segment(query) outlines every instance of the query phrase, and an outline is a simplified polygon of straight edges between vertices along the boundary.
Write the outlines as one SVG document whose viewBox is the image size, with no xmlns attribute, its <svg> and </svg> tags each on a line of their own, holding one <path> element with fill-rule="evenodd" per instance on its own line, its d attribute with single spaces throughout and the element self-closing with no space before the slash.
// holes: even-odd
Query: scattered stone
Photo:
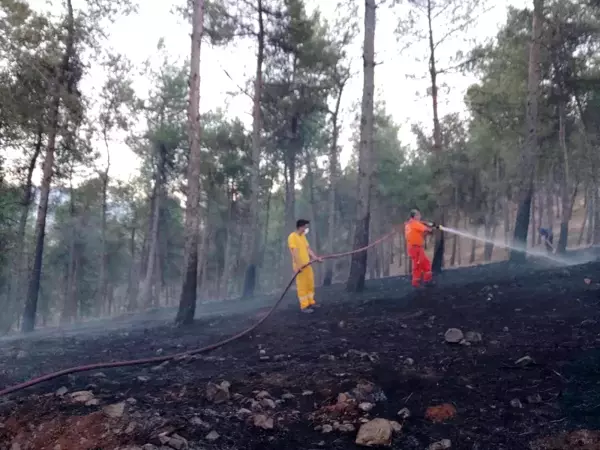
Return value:
<svg viewBox="0 0 600 450">
<path fill-rule="evenodd" d="M 393 429 L 391 423 L 385 419 L 377 418 L 361 425 L 355 442 L 358 445 L 371 447 L 376 446 L 390 446 L 391 442 Z"/>
<path fill-rule="evenodd" d="M 590 319 L 585 319 L 587 320 L 583 320 L 580 324 L 582 326 L 596 325 L 598 322 L 596 320 Z"/>
<path fill-rule="evenodd" d="M 302 396 L 311 396 L 315 393 L 313 391 L 307 390 L 302 393 Z"/>
<path fill-rule="evenodd" d="M 471 342 L 470 342 L 465 339 L 464 339 L 459 342 L 460 345 L 468 347 L 472 345 Z"/>
<path fill-rule="evenodd" d="M 132 422 L 126 427 L 125 432 L 127 434 L 132 434 L 135 430 L 137 428 L 137 424 L 136 422 Z"/>
<path fill-rule="evenodd" d="M 530 443 L 530 448 L 533 450 L 571 450 L 575 448 L 585 450 L 596 450 L 600 445 L 600 431 L 582 429 L 573 432 L 567 433 L 564 432 L 557 435 L 539 439 Z"/>
<path fill-rule="evenodd" d="M 253 411 L 261 411 L 262 409 L 260 402 L 255 400 L 251 400 L 250 403 L 250 409 Z"/>
<path fill-rule="evenodd" d="M 506 325 L 503 329 L 503 332 L 509 332 L 509 329 Z"/>
<path fill-rule="evenodd" d="M 236 412 L 236 416 L 241 419 L 244 419 L 252 415 L 252 411 L 249 411 L 251 410 L 245 408 L 241 408 Z"/>
<path fill-rule="evenodd" d="M 286 359 L 286 355 L 280 354 L 276 355 L 273 358 L 274 361 L 280 361 Z"/>
<path fill-rule="evenodd" d="M 262 349 L 259 351 L 259 355 L 262 356 L 266 355 L 267 351 L 266 353 L 266 350 Z"/>
<path fill-rule="evenodd" d="M 397 414 L 400 418 L 404 419 L 408 419 L 411 415 L 411 413 L 409 409 L 407 408 L 402 408 Z"/>
<path fill-rule="evenodd" d="M 356 387 L 351 391 L 352 396 L 359 402 L 367 402 L 372 403 L 383 402 L 387 400 L 387 398 L 385 394 L 381 388 L 370 382 L 366 381 L 363 381 L 358 383 Z"/>
<path fill-rule="evenodd" d="M 451 448 L 452 445 L 450 440 L 448 439 L 443 439 L 443 440 L 433 443 L 428 446 L 427 450 L 443 450 Z"/>
<path fill-rule="evenodd" d="M 323 424 L 321 431 L 325 434 L 331 433 L 333 430 L 333 426 L 328 424 L 324 425 Z"/>
<path fill-rule="evenodd" d="M 464 338 L 463 332 L 459 329 L 455 328 L 449 328 L 445 333 L 444 338 L 445 336 L 445 341 L 448 343 L 456 344 L 461 342 Z"/>
<path fill-rule="evenodd" d="M 268 398 L 264 398 L 260 401 L 260 405 L 264 407 L 265 408 L 271 409 L 275 409 L 276 408 L 276 404 L 275 403 L 272 399 Z"/>
<path fill-rule="evenodd" d="M 271 358 L 268 356 L 260 356 L 260 361 L 269 361 Z"/>
<path fill-rule="evenodd" d="M 542 403 L 542 399 L 540 395 L 541 394 L 532 394 L 534 395 L 527 396 L 527 402 L 530 404 L 537 404 Z"/>
<path fill-rule="evenodd" d="M 404 364 L 408 366 L 413 366 L 415 362 L 414 359 L 410 358 L 406 358 L 404 361 Z"/>
<path fill-rule="evenodd" d="M 152 444 L 146 444 L 141 448 L 144 450 L 158 450 L 160 449 L 156 446 Z"/>
<path fill-rule="evenodd" d="M 137 400 L 135 398 L 131 397 L 128 397 L 126 401 L 129 405 L 133 405 L 137 404 Z"/>
<path fill-rule="evenodd" d="M 425 413 L 425 418 L 435 423 L 443 422 L 453 418 L 456 414 L 456 408 L 451 404 L 445 404 L 434 406 L 428 407 Z"/>
<path fill-rule="evenodd" d="M 11 445 L 10 450 L 21 450 L 21 448 L 20 444 L 19 444 L 15 442 Z"/>
<path fill-rule="evenodd" d="M 85 403 L 85 406 L 96 406 L 100 404 L 100 401 L 98 399 L 94 398 Z"/>
<path fill-rule="evenodd" d="M 61 396 L 61 397 L 65 395 L 68 391 L 68 389 L 64 386 L 60 387 L 55 393 L 56 396 Z"/>
<path fill-rule="evenodd" d="M 186 439 L 176 434 L 175 434 L 169 438 L 167 442 L 167 445 L 175 449 L 176 450 L 183 450 L 188 448 L 189 447 L 188 443 Z"/>
<path fill-rule="evenodd" d="M 75 402 L 80 403 L 86 403 L 94 399 L 94 394 L 90 391 L 78 391 L 70 394 L 71 399 Z"/>
<path fill-rule="evenodd" d="M 295 399 L 295 398 L 294 394 L 288 393 L 284 394 L 283 394 L 281 398 L 284 400 L 291 400 Z"/>
<path fill-rule="evenodd" d="M 584 282 L 586 285 L 590 285 L 591 283 L 591 279 L 587 278 L 584 278 Z"/>
<path fill-rule="evenodd" d="M 16 355 L 16 359 L 22 359 L 28 356 L 26 352 L 23 350 L 19 350 Z"/>
<path fill-rule="evenodd" d="M 355 427 L 353 424 L 349 423 L 342 423 L 344 424 L 339 424 L 336 426 L 334 426 L 335 429 L 340 432 L 353 432 L 355 431 Z"/>
<path fill-rule="evenodd" d="M 92 375 L 92 377 L 97 378 L 106 378 L 107 376 L 102 372 L 97 372 Z"/>
<path fill-rule="evenodd" d="M 333 355 L 329 355 L 323 354 L 325 355 L 320 355 L 319 359 L 322 360 L 335 361 L 336 359 L 337 358 Z"/>
<path fill-rule="evenodd" d="M 390 421 L 390 423 L 394 432 L 397 433 L 401 433 L 403 428 L 402 424 L 396 421 Z"/>
<path fill-rule="evenodd" d="M 268 391 L 262 390 L 264 391 L 260 391 L 256 396 L 257 399 L 270 398 L 271 396 Z"/>
<path fill-rule="evenodd" d="M 199 427 L 207 430 L 211 428 L 211 425 L 204 421 L 199 417 L 195 416 L 196 417 L 193 417 L 189 420 L 190 424 L 196 427 Z"/>
<path fill-rule="evenodd" d="M 536 362 L 531 357 L 527 355 L 527 356 L 522 357 L 515 361 L 515 365 L 523 367 L 527 366 Z"/>
<path fill-rule="evenodd" d="M 364 412 L 368 412 L 372 410 L 374 406 L 374 404 L 367 402 L 363 402 L 358 405 L 359 409 Z"/>
<path fill-rule="evenodd" d="M 147 382 L 151 379 L 149 377 L 145 376 L 138 376 L 137 379 L 138 381 L 143 382 Z"/>
<path fill-rule="evenodd" d="M 217 384 L 210 382 L 207 384 L 206 393 L 206 397 L 208 401 L 216 404 L 220 404 L 229 401 L 230 397 L 229 389 L 230 385 L 228 382 L 224 381 L 217 385 Z"/>
<path fill-rule="evenodd" d="M 108 405 L 102 408 L 103 413 L 109 417 L 112 418 L 121 418 L 123 415 L 125 411 L 125 402 L 121 402 L 116 404 Z"/>
<path fill-rule="evenodd" d="M 274 428 L 274 423 L 273 419 L 262 414 L 259 414 L 254 416 L 253 421 L 254 426 L 265 429 L 265 430 L 269 430 Z"/>
<path fill-rule="evenodd" d="M 205 436 L 205 439 L 209 441 L 215 441 L 219 439 L 220 437 L 220 435 L 214 430 L 213 430 Z"/>
<path fill-rule="evenodd" d="M 510 400 L 510 405 L 515 408 L 522 409 L 523 407 L 521 401 L 517 398 Z"/>
<path fill-rule="evenodd" d="M 465 338 L 466 341 L 472 343 L 478 343 L 482 342 L 482 334 L 478 332 L 470 331 L 466 333 Z"/>
</svg>

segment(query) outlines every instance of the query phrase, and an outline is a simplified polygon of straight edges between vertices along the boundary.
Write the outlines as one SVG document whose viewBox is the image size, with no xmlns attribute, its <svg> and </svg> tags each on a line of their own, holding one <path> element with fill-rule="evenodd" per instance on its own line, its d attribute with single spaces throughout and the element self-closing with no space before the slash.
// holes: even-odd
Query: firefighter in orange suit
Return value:
<svg viewBox="0 0 600 450">
<path fill-rule="evenodd" d="M 288 245 L 292 258 L 293 268 L 296 273 L 301 269 L 296 278 L 297 292 L 300 304 L 301 311 L 305 313 L 313 313 L 313 308 L 318 307 L 314 299 L 315 291 L 314 273 L 311 265 L 302 269 L 302 267 L 309 263 L 311 259 L 319 262 L 323 261 L 312 250 L 309 245 L 306 235 L 309 230 L 309 220 L 299 219 L 296 224 L 296 231 L 292 232 L 288 237 Z"/>
<path fill-rule="evenodd" d="M 408 253 L 412 261 L 412 287 L 420 287 L 421 278 L 426 285 L 432 285 L 432 272 L 431 263 L 424 250 L 425 238 L 426 234 L 431 233 L 433 228 L 437 226 L 434 224 L 428 225 L 421 221 L 421 215 L 419 210 L 416 209 L 411 211 L 409 220 L 405 224 L 405 236 Z"/>
</svg>

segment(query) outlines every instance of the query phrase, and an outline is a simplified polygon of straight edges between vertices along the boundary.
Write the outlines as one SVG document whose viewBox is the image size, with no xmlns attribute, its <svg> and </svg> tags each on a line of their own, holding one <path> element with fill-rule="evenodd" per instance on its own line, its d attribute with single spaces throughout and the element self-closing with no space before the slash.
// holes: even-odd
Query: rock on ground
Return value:
<svg viewBox="0 0 600 450">
<path fill-rule="evenodd" d="M 393 430 L 392 424 L 387 419 L 376 418 L 362 425 L 360 428 L 355 442 L 358 445 L 371 447 L 378 446 L 387 446 L 391 445 L 392 434 Z"/>
</svg>

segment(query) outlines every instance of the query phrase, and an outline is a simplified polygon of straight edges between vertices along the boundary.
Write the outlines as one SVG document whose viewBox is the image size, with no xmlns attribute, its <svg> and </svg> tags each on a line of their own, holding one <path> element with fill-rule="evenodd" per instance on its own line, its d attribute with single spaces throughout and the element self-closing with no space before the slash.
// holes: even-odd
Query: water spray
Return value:
<svg viewBox="0 0 600 450">
<path fill-rule="evenodd" d="M 473 239 L 478 241 L 514 251 L 522 252 L 530 255 L 548 259 L 558 264 L 567 266 L 573 264 L 573 262 L 567 260 L 542 251 L 531 249 L 530 250 L 524 249 L 495 240 L 482 237 L 464 231 L 441 225 L 434 225 L 442 231 L 470 239 Z"/>
</svg>

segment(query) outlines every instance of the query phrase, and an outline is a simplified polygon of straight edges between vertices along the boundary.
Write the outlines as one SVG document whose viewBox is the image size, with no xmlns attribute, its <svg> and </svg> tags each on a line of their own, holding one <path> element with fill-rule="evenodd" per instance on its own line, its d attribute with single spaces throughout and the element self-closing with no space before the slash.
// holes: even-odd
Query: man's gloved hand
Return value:
<svg viewBox="0 0 600 450">
<path fill-rule="evenodd" d="M 440 226 L 431 221 L 423 221 L 424 224 L 429 227 L 433 229 L 438 229 L 439 227 Z"/>
</svg>

